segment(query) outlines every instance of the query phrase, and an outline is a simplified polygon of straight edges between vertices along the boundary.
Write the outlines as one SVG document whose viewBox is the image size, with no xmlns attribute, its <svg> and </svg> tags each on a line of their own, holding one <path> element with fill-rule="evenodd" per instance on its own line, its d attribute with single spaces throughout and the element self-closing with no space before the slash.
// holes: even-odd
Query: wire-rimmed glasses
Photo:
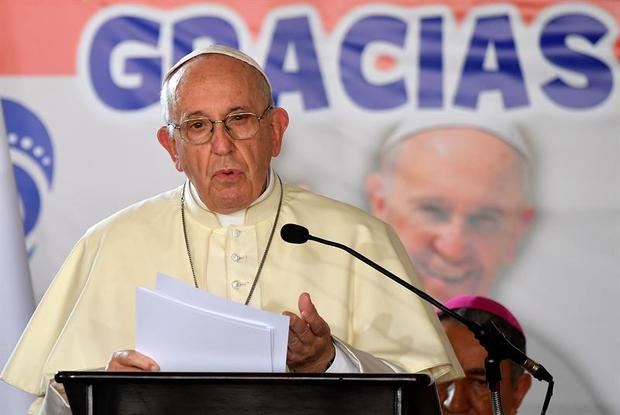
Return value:
<svg viewBox="0 0 620 415">
<path fill-rule="evenodd" d="M 211 120 L 206 117 L 192 117 L 185 120 L 178 125 L 170 121 L 167 125 L 179 131 L 180 137 L 185 142 L 196 145 L 209 142 L 213 136 L 216 123 L 222 123 L 229 136 L 236 140 L 244 140 L 254 137 L 260 126 L 260 122 L 273 107 L 269 105 L 260 116 L 250 112 L 236 112 L 229 114 L 222 120 Z"/>
</svg>

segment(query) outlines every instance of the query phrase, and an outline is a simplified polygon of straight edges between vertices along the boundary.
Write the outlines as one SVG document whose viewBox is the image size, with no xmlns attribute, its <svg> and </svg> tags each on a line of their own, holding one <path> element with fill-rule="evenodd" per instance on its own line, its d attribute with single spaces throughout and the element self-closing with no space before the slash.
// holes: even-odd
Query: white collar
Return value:
<svg viewBox="0 0 620 415">
<path fill-rule="evenodd" d="M 216 215 L 222 227 L 226 227 L 232 225 L 238 226 L 245 224 L 245 215 L 247 208 L 228 214 L 221 214 L 216 212 L 212 212 L 203 202 L 198 195 L 194 185 L 190 182 L 190 194 L 196 203 L 203 209 L 213 213 Z M 275 184 L 275 172 L 270 167 L 268 178 L 267 186 L 264 192 L 253 202 L 249 205 L 251 206 L 255 205 L 266 199 L 273 191 Z"/>
</svg>

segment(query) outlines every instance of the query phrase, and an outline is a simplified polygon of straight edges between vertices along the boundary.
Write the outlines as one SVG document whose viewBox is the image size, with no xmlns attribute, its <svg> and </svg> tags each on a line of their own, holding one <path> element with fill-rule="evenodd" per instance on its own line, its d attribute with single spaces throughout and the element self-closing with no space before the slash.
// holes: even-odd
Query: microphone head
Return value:
<svg viewBox="0 0 620 415">
<path fill-rule="evenodd" d="M 295 244 L 302 244 L 308 241 L 309 237 L 309 233 L 308 229 L 300 225 L 289 223 L 282 226 L 280 234 L 282 239 L 287 242 Z"/>
</svg>

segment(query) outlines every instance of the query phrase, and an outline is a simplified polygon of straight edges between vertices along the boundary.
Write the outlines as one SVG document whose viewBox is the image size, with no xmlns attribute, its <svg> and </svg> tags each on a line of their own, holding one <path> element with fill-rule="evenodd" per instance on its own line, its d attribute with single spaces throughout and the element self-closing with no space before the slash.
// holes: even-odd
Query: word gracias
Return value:
<svg viewBox="0 0 620 415">
<path fill-rule="evenodd" d="M 582 11 L 552 15 L 537 30 L 537 45 L 514 35 L 510 13 L 479 15 L 471 21 L 473 26 L 463 54 L 456 85 L 449 95 L 444 91 L 448 42 L 444 39 L 446 19 L 440 15 L 417 19 L 416 37 L 417 51 L 413 59 L 417 66 L 417 89 L 410 92 L 405 76 L 380 82 L 368 78 L 363 54 L 369 47 L 389 45 L 389 50 L 404 51 L 412 24 L 401 17 L 384 14 L 363 15 L 353 20 L 343 33 L 337 48 L 337 78 L 350 101 L 363 109 L 376 111 L 396 109 L 414 100 L 419 108 L 444 108 L 447 104 L 466 109 L 477 109 L 481 94 L 492 91 L 500 95 L 505 109 L 517 109 L 531 105 L 527 88 L 538 88 L 549 101 L 562 108 L 585 110 L 601 105 L 613 90 L 613 73 L 605 59 L 612 60 L 611 46 L 602 50 L 595 46 L 604 39 L 612 45 L 610 30 L 599 18 Z M 239 48 L 239 29 L 225 17 L 216 15 L 199 15 L 176 20 L 169 29 L 155 19 L 134 14 L 123 13 L 106 19 L 94 30 L 87 54 L 88 76 L 97 97 L 106 105 L 117 110 L 135 110 L 145 108 L 157 102 L 165 62 L 161 55 L 144 55 L 144 46 L 156 51 L 162 40 L 162 32 L 171 33 L 171 63 L 192 50 L 196 41 L 205 39 Z M 317 48 L 332 47 L 317 40 L 309 17 L 302 14 L 286 17 L 280 13 L 269 25 L 267 48 L 262 62 L 272 83 L 275 101 L 284 93 L 298 93 L 306 111 L 329 107 L 330 101 L 324 73 Z M 142 53 L 124 57 L 120 66 L 124 74 L 140 80 L 132 86 L 119 81 L 113 70 L 115 50 L 137 44 L 141 46 Z M 533 65 L 553 69 L 554 73 L 538 85 L 526 84 L 524 74 Z M 526 48 L 536 48 L 542 57 L 532 62 L 522 60 Z M 494 51 L 495 61 L 490 69 L 484 60 L 490 50 Z M 286 66 L 288 54 L 294 54 L 295 69 Z M 578 39 L 582 47 L 576 48 L 570 39 Z M 565 76 L 567 72 L 574 76 L 570 79 Z"/>
</svg>

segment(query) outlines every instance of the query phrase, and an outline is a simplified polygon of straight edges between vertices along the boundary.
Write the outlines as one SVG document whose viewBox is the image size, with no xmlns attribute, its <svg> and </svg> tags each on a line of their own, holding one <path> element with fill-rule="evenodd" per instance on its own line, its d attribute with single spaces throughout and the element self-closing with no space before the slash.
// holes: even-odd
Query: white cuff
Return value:
<svg viewBox="0 0 620 415">
<path fill-rule="evenodd" d="M 71 415 L 72 412 L 67 402 L 67 398 L 65 394 L 63 385 L 57 383 L 52 380 L 49 384 L 46 394 L 42 402 L 40 410 L 37 414 L 42 415 Z"/>
<path fill-rule="evenodd" d="M 341 346 L 338 341 L 333 341 L 335 348 L 335 355 L 334 359 L 332 363 L 326 371 L 326 373 L 360 373 L 360 370 L 358 366 L 348 355 L 344 350 L 342 350 Z"/>
<path fill-rule="evenodd" d="M 332 335 L 333 343 L 338 348 L 347 359 L 350 362 L 354 365 L 355 370 L 347 373 L 402 373 L 406 371 L 396 365 L 365 352 L 354 348 Z M 330 369 L 328 372 L 332 372 Z"/>
</svg>

